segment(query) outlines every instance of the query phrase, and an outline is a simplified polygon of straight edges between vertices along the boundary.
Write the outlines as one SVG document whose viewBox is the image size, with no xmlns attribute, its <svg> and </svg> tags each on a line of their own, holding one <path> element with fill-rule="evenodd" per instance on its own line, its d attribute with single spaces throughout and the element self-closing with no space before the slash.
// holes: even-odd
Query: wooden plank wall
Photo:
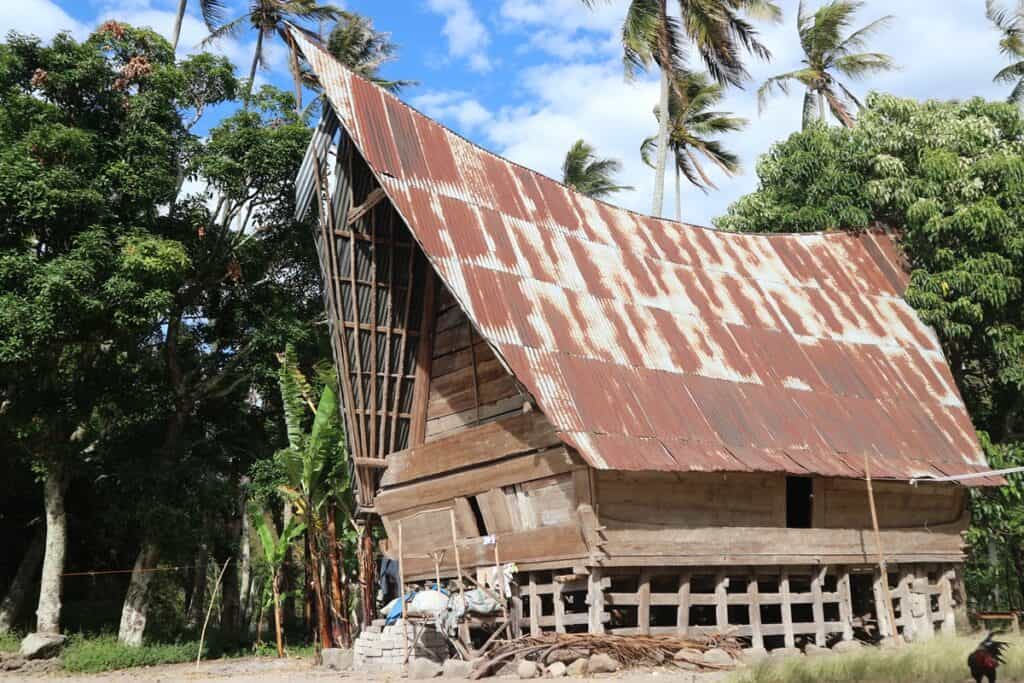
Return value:
<svg viewBox="0 0 1024 683">
<path fill-rule="evenodd" d="M 859 512 L 867 507 L 863 482 L 815 480 L 813 529 L 786 528 L 785 476 L 769 474 L 645 473 L 595 471 L 599 523 L 602 528 L 602 565 L 655 565 L 798 564 L 807 562 L 852 563 L 871 562 L 873 545 L 868 518 Z M 967 523 L 961 494 L 953 487 L 917 487 L 886 482 L 878 499 L 884 546 L 893 562 L 958 562 L 962 560 L 962 539 L 960 535 Z"/>
<path fill-rule="evenodd" d="M 439 286 L 433 349 L 431 380 L 426 419 L 426 441 L 431 441 L 448 436 L 458 431 L 520 411 L 526 398 L 519 390 L 514 378 L 507 372 L 490 348 L 473 329 L 468 319 L 445 287 Z"/>
</svg>

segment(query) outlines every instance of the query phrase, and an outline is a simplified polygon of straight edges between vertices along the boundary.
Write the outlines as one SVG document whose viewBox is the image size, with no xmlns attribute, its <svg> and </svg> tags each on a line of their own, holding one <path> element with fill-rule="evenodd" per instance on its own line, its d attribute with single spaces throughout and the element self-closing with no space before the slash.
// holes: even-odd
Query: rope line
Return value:
<svg viewBox="0 0 1024 683">
<path fill-rule="evenodd" d="M 66 577 L 75 576 L 92 576 L 114 574 L 121 574 L 137 572 L 144 573 L 174 571 L 199 568 L 199 565 L 189 565 L 187 566 L 162 567 L 135 569 L 96 570 L 73 572 L 64 573 L 60 576 Z"/>
</svg>

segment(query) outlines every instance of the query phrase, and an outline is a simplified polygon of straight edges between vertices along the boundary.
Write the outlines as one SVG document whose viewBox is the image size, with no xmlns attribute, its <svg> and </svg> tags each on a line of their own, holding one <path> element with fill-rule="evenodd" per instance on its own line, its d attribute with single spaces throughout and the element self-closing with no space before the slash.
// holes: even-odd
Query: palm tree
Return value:
<svg viewBox="0 0 1024 683">
<path fill-rule="evenodd" d="M 207 27 L 211 30 L 221 21 L 225 7 L 223 0 L 199 0 L 200 10 Z M 186 10 L 188 0 L 179 0 L 179 3 L 172 32 L 172 50 L 176 50 L 180 37 L 182 23 Z"/>
<path fill-rule="evenodd" d="M 618 191 L 634 189 L 630 186 L 616 185 L 613 176 L 621 170 L 621 162 L 615 159 L 598 157 L 593 146 L 579 138 L 572 146 L 567 153 L 562 167 L 564 184 L 584 194 L 594 198 L 603 198 Z"/>
<path fill-rule="evenodd" d="M 257 67 L 264 63 L 263 43 L 265 38 L 277 34 L 289 48 L 290 66 L 295 84 L 297 108 L 301 112 L 302 80 L 297 47 L 288 30 L 288 23 L 300 26 L 304 22 L 317 22 L 337 19 L 341 11 L 330 5 L 321 5 L 315 0 L 249 0 L 247 11 L 242 15 L 213 29 L 202 44 L 207 45 L 225 37 L 237 35 L 247 25 L 256 31 L 257 36 L 245 99 L 245 105 L 251 99 L 253 84 Z"/>
<path fill-rule="evenodd" d="M 715 165 L 727 175 L 734 175 L 740 170 L 738 156 L 725 148 L 720 141 L 711 137 L 722 133 L 738 131 L 747 126 L 747 119 L 725 112 L 711 109 L 721 102 L 725 94 L 723 86 L 713 81 L 704 73 L 685 74 L 683 83 L 679 84 L 682 98 L 673 87 L 669 100 L 669 127 L 668 150 L 673 155 L 675 171 L 676 210 L 675 215 L 677 221 L 681 220 L 681 176 L 703 191 L 716 187 L 702 165 L 701 157 Z M 647 165 L 652 166 L 651 154 L 657 151 L 657 137 L 653 136 L 644 140 L 641 146 L 641 157 Z M 655 111 L 655 116 L 661 122 L 660 113 Z"/>
<path fill-rule="evenodd" d="M 1002 83 L 1016 83 L 1006 101 L 1013 103 L 1024 104 L 1024 5 L 1019 4 L 1012 14 L 997 5 L 994 0 L 986 0 L 986 15 L 992 21 L 1002 34 L 999 44 L 1001 52 L 1012 60 L 1017 60 L 997 73 L 993 80 Z"/>
<path fill-rule="evenodd" d="M 340 63 L 355 73 L 392 92 L 397 92 L 402 88 L 416 83 L 414 81 L 385 79 L 380 76 L 379 71 L 384 64 L 394 59 L 398 46 L 390 40 L 390 34 L 376 31 L 371 19 L 353 12 L 341 11 L 337 22 L 327 37 L 326 48 Z"/>
<path fill-rule="evenodd" d="M 803 127 L 807 127 L 812 119 L 817 104 L 817 118 L 824 123 L 826 119 L 826 107 L 844 126 L 851 127 L 855 120 L 849 109 L 851 104 L 860 109 L 861 103 L 845 84 L 836 78 L 835 73 L 854 79 L 863 78 L 866 74 L 893 70 L 895 66 L 890 56 L 877 52 L 861 52 L 868 38 L 894 19 L 891 15 L 884 16 L 843 37 L 843 33 L 850 27 L 855 14 L 864 4 L 863 0 L 832 0 L 821 6 L 813 15 L 806 13 L 801 0 L 798 11 L 797 25 L 800 42 L 805 55 L 802 68 L 769 78 L 758 90 L 759 107 L 763 109 L 766 99 L 776 89 L 788 94 L 791 81 L 806 87 L 803 106 Z"/>
<path fill-rule="evenodd" d="M 668 13 L 666 0 L 631 0 L 623 27 L 622 37 L 627 80 L 635 77 L 637 73 L 656 65 L 661 73 L 658 112 L 669 111 L 669 91 L 672 85 L 685 70 L 685 42 L 695 49 L 714 80 L 723 85 L 739 85 L 749 77 L 743 63 L 742 55 L 745 51 L 763 59 L 770 59 L 770 52 L 759 40 L 755 29 L 747 17 L 779 21 L 782 12 L 772 0 L 678 0 L 680 15 L 678 19 Z M 659 128 L 652 213 L 659 216 L 662 210 L 669 124 L 667 116 L 659 119 Z M 594 0 L 583 0 L 585 4 L 592 5 Z"/>
</svg>

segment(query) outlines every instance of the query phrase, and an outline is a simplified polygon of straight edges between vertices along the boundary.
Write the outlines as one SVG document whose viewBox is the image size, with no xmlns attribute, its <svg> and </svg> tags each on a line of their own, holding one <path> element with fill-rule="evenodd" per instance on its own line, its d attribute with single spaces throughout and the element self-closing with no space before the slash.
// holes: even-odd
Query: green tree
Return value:
<svg viewBox="0 0 1024 683">
<path fill-rule="evenodd" d="M 250 512 L 253 525 L 257 532 L 266 565 L 270 574 L 268 584 L 265 588 L 264 603 L 269 605 L 273 610 L 275 625 L 275 636 L 278 658 L 284 657 L 282 606 L 282 567 L 292 544 L 304 533 L 306 526 L 293 517 L 288 520 L 279 534 L 272 525 L 272 519 L 268 520 L 259 507 L 253 507 Z"/>
<path fill-rule="evenodd" d="M 762 59 L 770 59 L 770 53 L 758 38 L 756 30 L 746 17 L 779 21 L 782 13 L 775 3 L 768 0 L 679 0 L 679 19 L 669 13 L 666 0 L 630 0 L 622 30 L 623 58 L 627 79 L 632 79 L 640 72 L 656 66 L 660 75 L 659 112 L 669 112 L 669 92 L 685 73 L 686 49 L 693 48 L 714 80 L 723 85 L 739 85 L 749 77 L 743 63 L 743 53 L 751 53 Z M 667 115 L 659 119 L 652 214 L 661 215 L 663 205 L 665 170 L 668 151 L 669 120 Z M 677 87 L 677 94 L 684 98 L 684 93 Z"/>
<path fill-rule="evenodd" d="M 861 0 L 830 0 L 812 14 L 807 13 L 801 0 L 797 17 L 797 26 L 800 44 L 805 56 L 802 68 L 768 78 L 758 91 L 759 108 L 763 108 L 767 98 L 776 89 L 788 94 L 790 83 L 798 83 L 806 89 L 803 105 L 803 128 L 807 127 L 817 111 L 817 120 L 824 122 L 828 111 L 846 127 L 854 125 L 854 116 L 850 110 L 851 105 L 861 108 L 861 102 L 844 83 L 837 78 L 837 74 L 853 79 L 859 79 L 869 74 L 891 70 L 895 67 L 891 57 L 883 53 L 862 51 L 868 39 L 892 20 L 893 16 L 884 16 L 844 36 L 851 25 L 855 14 L 865 3 Z"/>
<path fill-rule="evenodd" d="M 302 78 L 298 50 L 288 31 L 288 24 L 299 26 L 309 22 L 318 22 L 334 20 L 339 16 L 339 10 L 331 5 L 323 5 L 314 0 L 249 0 L 246 12 L 238 17 L 214 27 L 202 44 L 207 45 L 229 36 L 236 36 L 247 27 L 256 32 L 256 42 L 249 72 L 247 90 L 244 100 L 247 105 L 251 98 L 257 67 L 265 64 L 264 39 L 276 35 L 288 46 L 290 67 L 294 82 L 296 107 L 300 112 L 302 104 Z"/>
<path fill-rule="evenodd" d="M 621 162 L 615 159 L 598 157 L 593 146 L 580 139 L 573 144 L 567 153 L 562 166 L 562 183 L 582 193 L 595 198 L 603 198 L 616 192 L 634 188 L 616 184 L 614 176 L 621 170 Z"/>
<path fill-rule="evenodd" d="M 46 512 L 46 536 L 36 630 L 59 632 L 63 567 L 67 543 L 65 491 L 76 470 L 93 456 L 92 446 L 103 426 L 98 419 L 99 406 L 111 399 L 124 372 L 125 354 L 144 338 L 170 298 L 190 257 L 179 245 L 145 229 L 177 188 L 173 166 L 178 130 L 174 124 L 184 79 L 174 72 L 170 45 L 150 31 L 133 29 L 110 22 L 81 44 L 62 33 L 49 45 L 12 33 L 0 47 L 0 96 L 4 104 L 0 118 L 0 406 L 12 438 L 11 451 L 27 459 L 42 480 Z"/>
<path fill-rule="evenodd" d="M 403 88 L 415 84 L 415 81 L 386 79 L 381 76 L 380 71 L 385 64 L 395 60 L 398 46 L 390 40 L 390 34 L 374 30 L 372 19 L 354 12 L 341 11 L 337 22 L 328 35 L 325 47 L 340 63 L 359 75 L 392 92 L 397 92 Z"/>
<path fill-rule="evenodd" d="M 279 383 L 289 446 L 277 453 L 287 483 L 280 489 L 305 527 L 311 562 L 310 573 L 316 601 L 321 642 L 346 647 L 350 645 L 350 608 L 342 580 L 344 560 L 339 559 L 339 542 L 336 521 L 339 506 L 343 517 L 343 534 L 349 535 L 349 545 L 354 545 L 354 534 L 347 534 L 354 502 L 349 473 L 349 462 L 333 368 L 324 368 L 320 378 L 322 387 L 314 404 L 314 389 L 300 370 L 294 348 L 288 346 L 280 358 Z M 312 423 L 307 434 L 306 429 L 308 413 L 312 413 Z M 325 586 L 321 576 L 330 580 Z"/>
<path fill-rule="evenodd" d="M 986 0 L 986 15 L 999 31 L 1001 35 L 999 43 L 1001 53 L 1014 62 L 998 72 L 993 80 L 1000 83 L 1013 83 L 1014 87 L 1008 97 L 1009 102 L 1020 104 L 1024 101 L 1024 6 L 1019 4 L 1012 13 L 1004 9 L 994 0 Z"/>
<path fill-rule="evenodd" d="M 748 121 L 731 113 L 712 109 L 724 99 L 724 87 L 713 82 L 703 73 L 685 74 L 680 88 L 685 96 L 681 97 L 673 89 L 669 99 L 669 150 L 672 154 L 675 173 L 675 219 L 681 222 L 681 176 L 686 178 L 688 182 L 706 192 L 715 185 L 703 167 L 701 157 L 712 163 L 728 176 L 734 175 L 740 169 L 738 157 L 726 148 L 721 141 L 713 137 L 724 133 L 739 131 L 747 125 Z M 641 156 L 645 164 L 654 167 L 651 156 L 657 149 L 657 136 L 644 139 L 641 145 Z M 656 119 L 660 120 L 660 115 L 656 112 Z"/>
</svg>

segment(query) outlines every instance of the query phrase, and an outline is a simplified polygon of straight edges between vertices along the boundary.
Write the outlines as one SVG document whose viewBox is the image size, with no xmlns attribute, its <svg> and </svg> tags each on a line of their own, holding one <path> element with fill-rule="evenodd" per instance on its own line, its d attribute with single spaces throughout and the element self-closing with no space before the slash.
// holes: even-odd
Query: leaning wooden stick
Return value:
<svg viewBox="0 0 1024 683">
<path fill-rule="evenodd" d="M 198 669 L 201 659 L 205 635 L 214 604 L 221 584 L 222 579 L 231 560 L 229 557 L 225 562 L 218 576 L 217 580 L 204 621 L 201 633 L 197 655 L 196 664 L 196 668 Z"/>
<path fill-rule="evenodd" d="M 403 668 L 407 668 L 408 664 L 408 630 L 404 575 L 403 548 L 403 531 L 402 520 L 398 520 L 398 554 L 400 589 L 400 595 L 402 620 L 403 642 Z"/>
<path fill-rule="evenodd" d="M 876 509 L 870 467 L 870 456 L 865 454 L 865 474 L 870 511 L 875 541 L 881 581 L 881 586 L 892 637 L 894 642 L 900 642 L 891 595 L 889 590 L 887 566 L 882 545 Z"/>
</svg>

